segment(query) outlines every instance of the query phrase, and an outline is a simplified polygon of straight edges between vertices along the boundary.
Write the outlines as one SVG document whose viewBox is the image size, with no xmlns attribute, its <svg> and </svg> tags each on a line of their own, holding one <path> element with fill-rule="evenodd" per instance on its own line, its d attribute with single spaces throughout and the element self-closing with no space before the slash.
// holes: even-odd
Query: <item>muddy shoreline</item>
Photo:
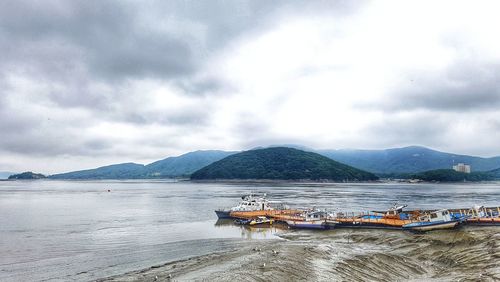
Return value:
<svg viewBox="0 0 500 282">
<path fill-rule="evenodd" d="M 100 281 L 307 281 L 406 281 L 410 280 L 421 281 L 500 281 L 500 229 L 494 227 L 468 228 L 452 231 L 437 231 L 424 234 L 416 234 L 398 231 L 380 230 L 355 230 L 343 229 L 316 232 L 308 231 L 290 231 L 279 235 L 284 240 L 253 240 L 245 242 L 241 247 L 227 251 L 172 262 L 99 280 Z"/>
</svg>

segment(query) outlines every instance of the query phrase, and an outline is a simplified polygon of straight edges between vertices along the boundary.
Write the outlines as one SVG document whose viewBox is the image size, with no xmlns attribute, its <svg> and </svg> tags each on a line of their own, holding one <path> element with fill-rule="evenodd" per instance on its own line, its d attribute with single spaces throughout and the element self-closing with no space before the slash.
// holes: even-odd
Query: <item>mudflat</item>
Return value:
<svg viewBox="0 0 500 282">
<path fill-rule="evenodd" d="M 493 227 L 465 227 L 458 230 L 446 231 L 436 231 L 423 234 L 418 234 L 400 231 L 378 230 L 357 230 L 341 229 L 326 231 L 292 231 L 281 234 L 280 239 L 250 241 L 240 248 L 172 262 L 99 280 L 103 281 L 306 281 L 409 281 L 500 281 L 500 229 Z"/>
</svg>

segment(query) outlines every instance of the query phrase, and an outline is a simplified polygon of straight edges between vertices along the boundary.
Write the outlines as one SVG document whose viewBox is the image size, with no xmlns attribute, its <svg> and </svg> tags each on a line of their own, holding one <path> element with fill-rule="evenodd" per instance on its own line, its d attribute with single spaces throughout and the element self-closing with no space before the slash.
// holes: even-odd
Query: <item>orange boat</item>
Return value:
<svg viewBox="0 0 500 282">
<path fill-rule="evenodd" d="M 347 216 L 339 213 L 335 219 L 336 227 L 343 227 L 374 228 L 397 229 L 401 229 L 403 225 L 407 224 L 412 222 L 412 219 L 417 218 L 420 213 L 419 211 L 404 212 L 402 211 L 406 206 L 395 206 L 384 212 L 377 212 L 366 214 Z"/>
<path fill-rule="evenodd" d="M 219 209 L 215 211 L 219 219 L 235 219 L 233 218 L 248 219 L 255 218 L 260 216 L 269 217 L 273 217 L 279 215 L 296 214 L 301 212 L 293 209 L 289 209 L 286 205 L 279 204 L 278 206 L 272 206 L 271 204 L 277 202 L 272 202 L 266 199 L 266 194 L 260 196 L 253 194 L 249 194 L 251 195 L 243 196 L 241 202 L 237 206 L 227 209 Z"/>
<path fill-rule="evenodd" d="M 299 214 L 302 212 L 301 211 L 293 209 L 278 209 L 274 210 L 265 210 L 243 211 L 231 211 L 229 215 L 233 218 L 240 218 L 245 219 L 254 218 L 260 216 L 264 216 L 273 218 L 277 220 L 281 220 L 279 216 L 290 215 L 294 215 Z"/>
</svg>

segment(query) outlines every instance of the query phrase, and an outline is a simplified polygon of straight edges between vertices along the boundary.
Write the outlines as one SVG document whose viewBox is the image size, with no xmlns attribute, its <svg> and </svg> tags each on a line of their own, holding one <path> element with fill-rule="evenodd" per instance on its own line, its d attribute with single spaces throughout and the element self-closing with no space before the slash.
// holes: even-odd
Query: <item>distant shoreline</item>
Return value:
<svg viewBox="0 0 500 282">
<path fill-rule="evenodd" d="M 91 181 L 98 182 L 123 182 L 127 181 L 134 182 L 187 182 L 205 184 L 212 184 L 216 183 L 225 184 L 278 184 L 282 183 L 287 184 L 362 184 L 364 183 L 369 184 L 378 183 L 382 184 L 386 183 L 399 184 L 478 184 L 499 183 L 500 180 L 467 181 L 451 181 L 447 182 L 443 181 L 422 181 L 414 182 L 402 180 L 396 180 L 382 179 L 371 181 L 352 181 L 344 182 L 340 181 L 310 180 L 305 179 L 301 180 L 287 180 L 265 179 L 228 179 L 206 180 L 192 180 L 188 178 L 141 178 L 119 179 L 53 179 L 49 178 L 37 179 L 0 179 L 0 181 L 9 182 L 21 182 L 44 181 L 63 181 L 76 182 L 80 181 L 91 182 Z"/>
</svg>

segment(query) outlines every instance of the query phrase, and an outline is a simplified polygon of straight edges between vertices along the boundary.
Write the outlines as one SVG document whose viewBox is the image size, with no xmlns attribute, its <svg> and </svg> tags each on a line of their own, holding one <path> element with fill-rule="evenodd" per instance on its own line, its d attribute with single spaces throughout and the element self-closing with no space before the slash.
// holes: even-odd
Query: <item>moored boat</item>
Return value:
<svg viewBox="0 0 500 282">
<path fill-rule="evenodd" d="M 461 220 L 459 219 L 453 218 L 449 211 L 445 209 L 435 211 L 428 214 L 425 214 L 421 216 L 416 220 L 410 223 L 403 225 L 403 229 L 407 230 L 418 231 L 428 231 L 442 229 L 449 229 L 454 228 L 458 225 Z"/>
<path fill-rule="evenodd" d="M 234 207 L 227 209 L 222 209 L 214 210 L 219 219 L 228 218 L 234 218 L 236 217 L 230 214 L 233 212 L 247 212 L 264 211 L 275 210 L 271 206 L 269 201 L 267 199 L 265 194 L 262 196 L 258 196 L 254 194 L 250 194 L 242 197 L 242 199 L 238 205 Z"/>
<path fill-rule="evenodd" d="M 245 225 L 249 224 L 252 220 L 248 219 L 238 219 L 234 220 L 234 223 L 238 225 Z"/>
<path fill-rule="evenodd" d="M 291 228 L 314 229 L 325 229 L 329 227 L 332 228 L 334 227 L 334 224 L 327 225 L 326 222 L 328 215 L 325 211 L 316 211 L 314 210 L 306 212 L 298 217 L 290 217 L 286 222 Z"/>
<path fill-rule="evenodd" d="M 248 224 L 251 225 L 271 224 L 273 224 L 274 220 L 263 216 L 259 216 L 255 218 L 251 220 L 250 220 Z"/>
<path fill-rule="evenodd" d="M 363 228 L 371 228 L 394 229 L 401 229 L 404 224 L 411 223 L 411 218 L 415 218 L 419 211 L 407 212 L 402 212 L 406 205 L 399 206 L 395 204 L 394 206 L 390 208 L 386 211 L 376 211 L 369 213 L 357 214 L 359 215 L 352 214 L 350 217 L 348 214 L 338 213 L 336 220 L 336 227 Z"/>
</svg>

